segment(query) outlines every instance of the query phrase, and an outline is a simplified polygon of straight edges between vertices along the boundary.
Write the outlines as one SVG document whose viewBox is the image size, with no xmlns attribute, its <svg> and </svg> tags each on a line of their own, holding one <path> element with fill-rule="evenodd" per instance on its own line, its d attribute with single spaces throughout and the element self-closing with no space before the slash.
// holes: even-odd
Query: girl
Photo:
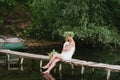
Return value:
<svg viewBox="0 0 120 80">
<path fill-rule="evenodd" d="M 60 61 L 71 60 L 72 57 L 74 53 L 75 49 L 75 43 L 73 39 L 70 35 L 67 35 L 66 37 L 66 41 L 63 46 L 62 53 L 61 54 L 57 54 L 53 55 L 53 56 L 49 62 L 47 63 L 49 64 L 47 64 L 41 68 L 46 69 L 48 69 L 44 72 L 42 73 L 50 73 L 51 69 L 55 66 L 56 63 Z"/>
</svg>

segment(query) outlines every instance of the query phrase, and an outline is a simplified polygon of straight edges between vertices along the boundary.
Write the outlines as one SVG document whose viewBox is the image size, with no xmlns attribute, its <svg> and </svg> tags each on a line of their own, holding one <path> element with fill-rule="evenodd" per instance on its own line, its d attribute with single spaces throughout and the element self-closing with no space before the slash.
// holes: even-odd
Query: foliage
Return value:
<svg viewBox="0 0 120 80">
<path fill-rule="evenodd" d="M 0 9 L 1 7 L 0 11 L 0 15 L 1 15 L 10 8 L 15 5 L 16 1 L 17 0 L 0 0 Z"/>
<path fill-rule="evenodd" d="M 9 6 L 11 6 L 15 5 L 16 1 L 17 0 L 0 0 L 0 3 L 5 4 Z"/>
<path fill-rule="evenodd" d="M 54 57 L 52 56 L 59 53 L 54 49 L 48 54 L 50 58 Z"/>
<path fill-rule="evenodd" d="M 120 44 L 120 37 L 118 33 L 118 30 L 116 28 L 112 27 L 110 27 L 110 28 L 106 26 L 101 26 L 103 27 L 100 26 L 98 26 L 90 29 L 86 28 L 76 27 L 72 29 L 75 34 L 75 39 L 80 42 L 83 42 L 87 44 L 91 44 L 95 46 L 98 46 L 98 44 L 109 45 L 107 44 L 114 46 L 114 47 L 118 47 Z M 58 34 L 62 37 L 63 34 L 66 28 L 65 29 L 61 29 L 58 31 L 62 32 Z"/>
<path fill-rule="evenodd" d="M 31 3 L 32 19 L 33 25 L 29 30 L 30 35 L 32 32 L 32 37 L 35 38 L 39 39 L 44 37 L 56 39 L 57 38 L 62 37 L 63 33 L 66 31 L 71 31 L 75 32 L 75 39 L 80 40 L 82 40 L 86 42 L 90 42 L 94 44 L 100 43 L 104 44 L 119 45 L 119 41 L 118 27 L 115 25 L 119 24 L 119 22 L 120 20 L 117 21 L 117 17 L 120 16 L 119 12 L 120 12 L 119 8 L 120 6 L 118 5 L 117 4 L 117 9 L 115 8 L 115 4 L 113 6 L 112 3 L 116 3 L 113 1 L 115 0 L 34 0 L 32 4 Z M 116 14 L 114 13 L 117 13 L 117 16 L 114 16 L 112 16 Z"/>
<path fill-rule="evenodd" d="M 12 9 L 20 9 L 18 8 L 22 6 L 23 9 L 27 9 L 25 8 L 29 6 L 30 6 L 30 5 L 33 0 L 0 0 L 0 5 L 1 9 L 0 10 L 0 14 L 4 14 L 8 12 L 8 11 L 12 11 Z M 15 12 L 16 11 L 12 12 L 14 15 Z M 26 7 L 24 7 L 25 5 Z M 23 7 L 23 5 L 24 5 L 24 6 Z"/>
</svg>

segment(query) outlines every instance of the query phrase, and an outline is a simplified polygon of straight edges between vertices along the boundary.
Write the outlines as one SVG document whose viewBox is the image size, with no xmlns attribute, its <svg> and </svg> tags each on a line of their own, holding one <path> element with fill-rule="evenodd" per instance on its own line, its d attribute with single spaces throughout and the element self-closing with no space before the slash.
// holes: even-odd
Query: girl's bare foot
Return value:
<svg viewBox="0 0 120 80">
<path fill-rule="evenodd" d="M 48 67 L 48 66 L 44 66 L 40 68 L 47 69 Z"/>
<path fill-rule="evenodd" d="M 47 74 L 48 73 L 49 75 L 49 71 L 44 71 L 43 74 Z"/>
</svg>

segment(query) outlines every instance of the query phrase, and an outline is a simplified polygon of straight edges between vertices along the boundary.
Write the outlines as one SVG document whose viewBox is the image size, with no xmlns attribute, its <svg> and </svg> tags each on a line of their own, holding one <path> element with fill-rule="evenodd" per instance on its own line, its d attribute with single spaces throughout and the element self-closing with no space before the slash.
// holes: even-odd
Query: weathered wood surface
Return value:
<svg viewBox="0 0 120 80">
<path fill-rule="evenodd" d="M 80 66 L 86 66 L 95 68 L 99 68 L 108 69 L 116 71 L 120 71 L 120 66 L 118 65 L 113 65 L 101 63 L 94 62 L 81 60 L 75 59 L 70 60 L 72 61 L 64 61 L 65 63 L 69 63 Z M 35 59 L 48 60 L 49 60 L 49 57 L 44 55 L 36 54 L 28 53 L 24 52 L 20 52 L 3 49 L 0 49 L 0 52 L 3 53 L 7 54 L 14 55 L 21 57 Z"/>
<path fill-rule="evenodd" d="M 36 54 L 28 53 L 24 52 L 12 51 L 13 50 L 0 49 L 0 53 L 5 54 L 15 55 L 21 57 L 27 58 L 36 59 L 48 60 L 50 58 L 48 56 Z"/>
<path fill-rule="evenodd" d="M 78 66 L 85 66 L 94 68 L 98 68 L 99 70 L 99 68 L 106 69 L 106 70 L 109 69 L 115 71 L 120 71 L 120 65 L 114 65 L 102 63 L 93 62 L 89 61 L 80 60 L 76 59 L 72 59 L 71 61 L 64 61 L 67 63 L 71 63 Z"/>
<path fill-rule="evenodd" d="M 109 69 L 115 71 L 120 71 L 120 66 L 118 65 L 112 65 L 103 63 L 99 63 L 95 62 L 87 61 L 77 59 L 73 59 L 70 61 L 64 61 L 65 63 L 69 63 L 80 66 L 86 66 L 90 67 L 97 68 Z M 44 55 L 36 54 L 29 53 L 23 52 L 13 51 L 4 49 L 0 49 L 1 54 L 2 53 L 14 55 L 26 58 L 36 59 L 43 60 L 49 60 L 49 57 Z"/>
<path fill-rule="evenodd" d="M 77 59 L 73 59 L 69 61 L 62 61 L 69 64 L 71 64 L 72 69 L 74 69 L 74 66 L 72 65 L 81 66 L 81 74 L 85 73 L 84 72 L 85 67 L 90 67 L 93 69 L 91 70 L 98 69 L 105 69 L 107 71 L 107 75 L 106 79 L 109 80 L 110 79 L 110 75 L 111 71 L 118 72 L 120 72 L 120 66 L 118 65 L 104 64 L 106 63 L 99 63 L 90 61 L 86 61 Z M 39 59 L 40 61 L 40 68 L 42 65 L 42 60 L 49 60 L 49 56 L 42 55 L 38 54 L 35 54 L 23 52 L 13 51 L 4 49 L 0 49 L 0 53 L 3 54 L 11 55 L 15 55 L 21 58 L 21 65 L 23 62 L 23 58 L 24 58 Z M 59 66 L 59 70 L 61 71 L 62 67 L 61 63 Z"/>
</svg>

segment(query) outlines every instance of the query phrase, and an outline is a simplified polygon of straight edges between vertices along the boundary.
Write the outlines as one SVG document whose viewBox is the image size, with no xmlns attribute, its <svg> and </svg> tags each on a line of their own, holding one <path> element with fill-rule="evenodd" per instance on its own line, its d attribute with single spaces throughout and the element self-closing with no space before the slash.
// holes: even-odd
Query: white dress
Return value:
<svg viewBox="0 0 120 80">
<path fill-rule="evenodd" d="M 72 57 L 74 53 L 75 49 L 75 47 L 70 47 L 72 48 L 67 51 L 63 51 L 61 54 L 63 61 L 67 60 L 71 60 Z M 69 42 L 65 42 L 63 46 L 63 49 L 64 47 L 69 45 Z"/>
</svg>

